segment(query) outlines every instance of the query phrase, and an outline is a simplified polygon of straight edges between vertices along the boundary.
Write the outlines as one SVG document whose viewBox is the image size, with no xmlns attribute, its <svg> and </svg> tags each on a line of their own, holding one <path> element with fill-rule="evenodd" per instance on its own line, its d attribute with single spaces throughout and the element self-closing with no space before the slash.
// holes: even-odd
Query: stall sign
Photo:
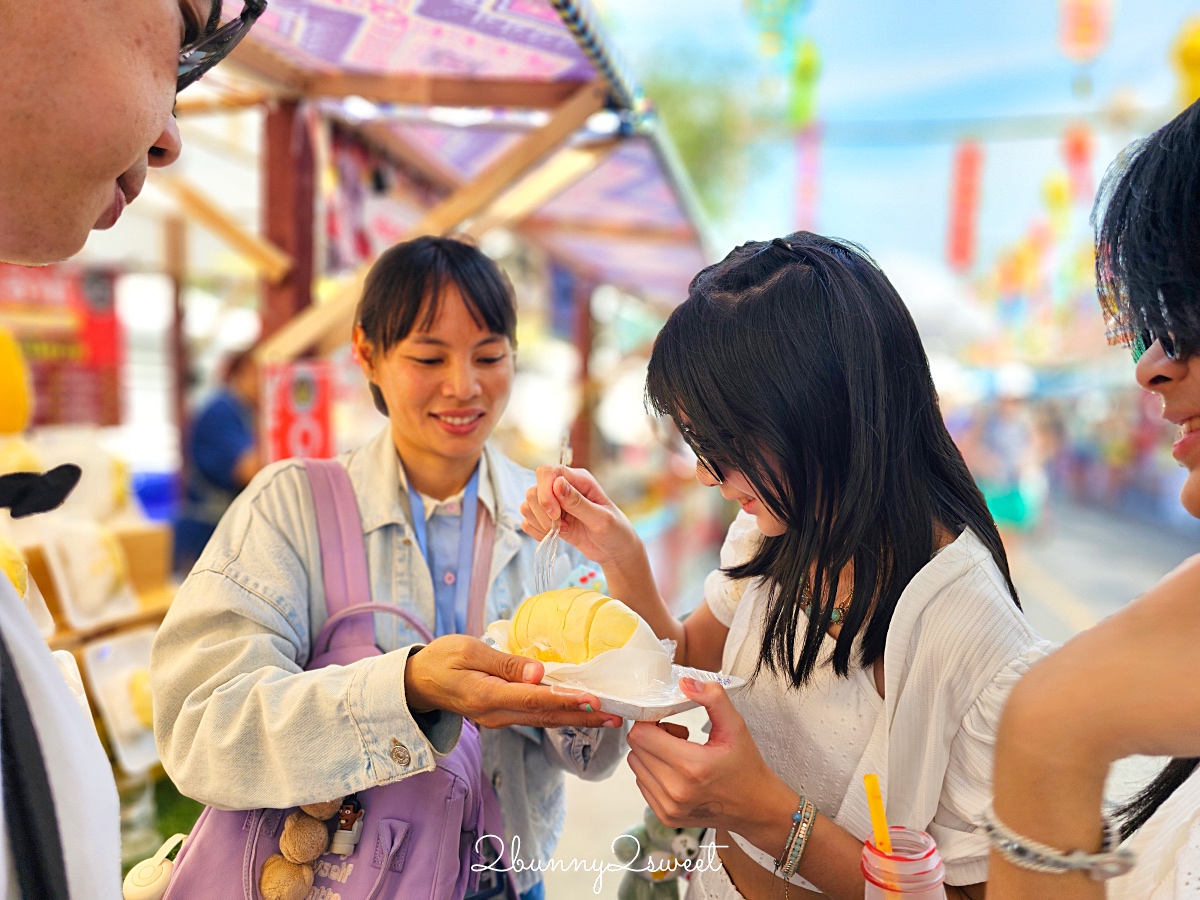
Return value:
<svg viewBox="0 0 1200 900">
<path fill-rule="evenodd" d="M 336 373 L 333 363 L 326 361 L 304 361 L 295 363 L 266 366 L 264 376 L 263 431 L 266 441 L 268 462 L 291 458 L 328 458 L 334 456 L 333 409 Z"/>
<path fill-rule="evenodd" d="M 105 269 L 83 269 L 72 266 L 53 266 L 37 268 L 0 264 L 0 325 L 14 333 L 28 362 L 35 398 L 33 425 L 78 424 L 118 425 L 121 418 L 120 372 L 122 353 L 115 299 L 116 271 Z"/>
</svg>

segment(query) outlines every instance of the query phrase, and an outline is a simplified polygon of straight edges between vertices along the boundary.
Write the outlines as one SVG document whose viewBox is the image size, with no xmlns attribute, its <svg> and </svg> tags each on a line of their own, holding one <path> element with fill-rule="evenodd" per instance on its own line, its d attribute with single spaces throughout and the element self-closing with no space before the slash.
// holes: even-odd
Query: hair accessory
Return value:
<svg viewBox="0 0 1200 900">
<path fill-rule="evenodd" d="M 1136 856 L 1127 848 L 1119 848 L 1120 837 L 1118 828 L 1112 818 L 1106 815 L 1102 816 L 1104 832 L 1103 846 L 1101 853 L 1089 854 L 1081 850 L 1064 852 L 1018 834 L 1002 823 L 989 805 L 984 814 L 984 828 L 992 845 L 1004 858 L 1017 867 L 1036 872 L 1052 874 L 1065 874 L 1075 871 L 1086 871 L 1092 880 L 1103 881 L 1125 874 L 1135 866 Z"/>
<path fill-rule="evenodd" d="M 52 510 L 61 505 L 77 484 L 81 476 L 81 469 L 73 464 L 64 464 L 44 473 L 17 472 L 0 476 L 0 509 L 9 508 L 14 519 Z"/>
</svg>

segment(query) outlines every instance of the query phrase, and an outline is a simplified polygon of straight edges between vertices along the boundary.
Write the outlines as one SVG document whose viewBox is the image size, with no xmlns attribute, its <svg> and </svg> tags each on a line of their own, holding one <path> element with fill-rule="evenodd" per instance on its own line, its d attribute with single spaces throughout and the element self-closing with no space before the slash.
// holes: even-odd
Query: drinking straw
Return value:
<svg viewBox="0 0 1200 900">
<path fill-rule="evenodd" d="M 890 832 L 886 817 L 878 776 L 874 773 L 864 774 L 864 782 L 876 847 L 885 854 L 891 855 L 893 851 L 890 839 Z"/>
</svg>

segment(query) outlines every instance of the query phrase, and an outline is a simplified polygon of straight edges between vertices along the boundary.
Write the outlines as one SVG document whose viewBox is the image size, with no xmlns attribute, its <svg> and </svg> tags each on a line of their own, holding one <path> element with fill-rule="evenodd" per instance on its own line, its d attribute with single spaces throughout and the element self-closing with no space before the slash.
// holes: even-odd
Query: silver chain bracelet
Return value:
<svg viewBox="0 0 1200 900">
<path fill-rule="evenodd" d="M 992 845 L 1004 858 L 1017 867 L 1036 872 L 1054 874 L 1064 874 L 1075 871 L 1085 871 L 1094 881 L 1105 881 L 1129 872 L 1135 866 L 1135 855 L 1128 848 L 1119 848 L 1120 836 L 1117 828 L 1110 816 L 1103 815 L 1104 838 L 1102 851 L 1091 855 L 1081 850 L 1064 852 L 1018 834 L 999 821 L 990 805 L 984 815 L 984 827 Z"/>
</svg>

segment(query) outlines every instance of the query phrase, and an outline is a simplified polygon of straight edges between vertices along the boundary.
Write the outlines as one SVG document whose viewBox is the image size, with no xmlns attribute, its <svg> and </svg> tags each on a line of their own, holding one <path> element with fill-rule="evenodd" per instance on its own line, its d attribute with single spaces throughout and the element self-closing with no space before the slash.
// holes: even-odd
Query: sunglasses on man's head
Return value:
<svg viewBox="0 0 1200 900">
<path fill-rule="evenodd" d="M 234 49 L 265 10 L 267 5 L 266 0 L 244 0 L 244 7 L 241 15 L 180 50 L 177 81 L 177 92 L 193 84 L 222 60 Z"/>
</svg>

